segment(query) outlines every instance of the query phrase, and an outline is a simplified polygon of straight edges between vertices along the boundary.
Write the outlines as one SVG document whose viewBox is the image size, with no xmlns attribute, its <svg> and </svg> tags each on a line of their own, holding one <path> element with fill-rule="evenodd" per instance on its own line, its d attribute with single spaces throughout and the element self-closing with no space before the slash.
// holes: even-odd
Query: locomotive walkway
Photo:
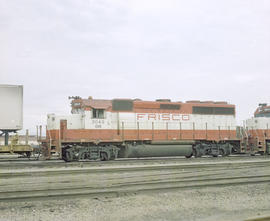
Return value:
<svg viewBox="0 0 270 221">
<path fill-rule="evenodd" d="M 31 166 L 27 166 L 27 162 L 23 163 L 20 167 L 0 167 L 0 200 L 17 200 L 50 198 L 89 197 L 111 197 L 148 192 L 171 191 L 177 189 L 188 189 L 225 186 L 233 186 L 263 183 L 270 183 L 270 157 L 235 157 L 233 158 L 224 158 L 216 159 L 212 158 L 198 159 L 158 159 L 137 161 L 133 160 L 126 160 L 110 162 L 104 164 L 101 162 L 80 162 L 68 164 L 61 164 L 57 166 L 57 161 L 52 161 L 52 166 L 49 161 L 28 162 Z M 42 166 L 39 168 L 39 162 Z"/>
</svg>

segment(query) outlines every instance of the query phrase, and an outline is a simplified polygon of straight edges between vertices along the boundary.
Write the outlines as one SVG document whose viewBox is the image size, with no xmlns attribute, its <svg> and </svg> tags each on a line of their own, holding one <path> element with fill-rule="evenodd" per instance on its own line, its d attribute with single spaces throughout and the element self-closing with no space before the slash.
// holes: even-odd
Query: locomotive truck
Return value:
<svg viewBox="0 0 270 221">
<path fill-rule="evenodd" d="M 140 157 L 173 156 L 199 157 L 205 155 L 216 156 L 220 155 L 225 156 L 235 152 L 239 153 L 248 150 L 242 146 L 247 144 L 243 141 L 245 134 L 243 129 L 239 129 L 236 125 L 235 110 L 235 106 L 226 102 L 201 101 L 173 102 L 168 99 L 159 99 L 155 101 L 145 101 L 138 99 L 116 99 L 110 100 L 94 99 L 90 96 L 87 100 L 77 96 L 71 98 L 71 114 L 66 116 L 59 116 L 51 113 L 47 117 L 46 139 L 42 141 L 43 147 L 43 154 L 49 158 L 54 153 L 58 153 L 63 160 L 68 161 L 74 161 L 88 159 L 110 160 L 121 157 Z"/>
</svg>

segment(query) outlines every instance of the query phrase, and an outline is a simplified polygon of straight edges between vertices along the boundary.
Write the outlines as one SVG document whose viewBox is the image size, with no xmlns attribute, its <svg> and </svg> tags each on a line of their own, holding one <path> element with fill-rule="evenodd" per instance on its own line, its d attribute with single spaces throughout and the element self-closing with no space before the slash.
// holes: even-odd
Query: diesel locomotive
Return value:
<svg viewBox="0 0 270 221">
<path fill-rule="evenodd" d="M 244 125 L 243 126 L 243 130 L 245 134 L 243 137 L 243 141 L 244 145 L 242 145 L 242 150 L 243 152 L 250 151 L 253 156 L 256 152 L 262 154 L 269 154 L 270 152 L 270 133 L 269 129 L 270 125 L 270 106 L 269 106 L 265 103 L 262 104 L 259 104 L 259 106 L 256 110 L 253 117 L 245 121 Z"/>
<path fill-rule="evenodd" d="M 200 101 L 173 102 L 168 99 L 159 99 L 155 101 L 145 101 L 138 99 L 120 99 L 106 100 L 89 98 L 85 99 L 76 96 L 71 98 L 71 114 L 66 116 L 59 116 L 51 113 L 47 117 L 46 139 L 42 141 L 43 149 L 43 154 L 49 158 L 54 153 L 58 153 L 63 160 L 68 161 L 74 161 L 88 159 L 110 160 L 123 157 L 140 157 L 173 156 L 199 157 L 204 155 L 208 155 L 216 157 L 219 155 L 225 156 L 233 153 L 242 153 L 249 152 L 253 154 L 258 153 L 266 153 L 268 149 L 268 122 L 270 117 L 265 115 L 259 115 L 268 112 L 267 106 L 261 106 L 259 111 L 254 118 L 247 120 L 245 127 L 240 127 L 236 126 L 235 105 L 226 102 Z"/>
</svg>

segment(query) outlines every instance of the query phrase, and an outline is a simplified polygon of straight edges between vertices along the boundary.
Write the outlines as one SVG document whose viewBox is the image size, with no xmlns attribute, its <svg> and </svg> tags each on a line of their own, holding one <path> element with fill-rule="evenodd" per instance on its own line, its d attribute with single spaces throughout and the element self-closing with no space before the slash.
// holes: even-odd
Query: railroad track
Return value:
<svg viewBox="0 0 270 221">
<path fill-rule="evenodd" d="M 200 161 L 205 162 L 203 161 L 208 161 L 217 162 L 225 160 L 236 161 L 240 159 L 256 159 L 254 160 L 261 159 L 270 159 L 270 155 L 263 156 L 235 155 L 230 155 L 230 156 L 219 158 L 208 157 L 196 158 L 187 159 L 184 157 L 170 157 L 148 158 L 127 158 L 119 159 L 112 161 L 87 161 L 71 162 L 67 163 L 62 160 L 58 160 L 56 159 L 43 161 L 29 160 L 24 158 L 20 158 L 9 160 L 4 159 L 4 160 L 0 158 L 0 168 L 13 168 L 24 167 L 33 168 L 31 167 L 40 168 L 45 168 L 51 167 L 49 168 L 62 167 L 69 168 L 79 166 L 77 167 L 85 166 L 114 165 L 124 165 L 139 164 L 137 163 L 144 164 L 148 164 L 164 162 L 181 162 Z"/>
<path fill-rule="evenodd" d="M 119 166 L 110 168 L 109 167 L 93 168 L 75 168 L 71 170 L 69 168 L 60 170 L 18 171 L 0 172 L 0 201 L 11 200 L 20 200 L 35 199 L 54 198 L 58 199 L 62 198 L 77 197 L 107 197 L 146 192 L 172 191 L 178 189 L 186 189 L 227 186 L 246 185 L 251 184 L 270 183 L 270 172 L 269 168 L 270 160 L 265 160 L 260 162 L 246 161 L 240 162 L 208 163 L 183 164 L 175 165 L 143 165 L 124 167 Z"/>
<path fill-rule="evenodd" d="M 251 163 L 253 167 L 259 168 L 260 167 L 265 167 L 266 162 L 270 164 L 270 159 L 269 161 L 253 162 L 254 161 L 238 162 L 219 162 L 221 163 L 216 162 L 210 163 L 211 162 L 205 163 L 191 163 L 187 164 L 183 163 L 177 164 L 168 164 L 162 165 L 164 164 L 154 165 L 141 165 L 129 166 L 125 167 L 120 165 L 116 167 L 108 167 L 104 166 L 100 167 L 83 167 L 79 168 L 77 167 L 60 169 L 48 167 L 46 170 L 41 169 L 31 170 L 15 170 L 0 172 L 0 177 L 3 178 L 18 177 L 37 176 L 41 177 L 42 176 L 56 176 L 68 174 L 74 174 L 79 175 L 77 174 L 94 173 L 107 173 L 124 172 L 141 171 L 145 171 L 149 170 L 151 171 L 164 169 L 169 170 L 176 170 L 195 169 L 207 171 L 216 170 L 221 167 L 224 170 L 231 170 L 230 166 L 233 164 L 234 165 L 233 169 L 238 169 L 249 168 Z"/>
<path fill-rule="evenodd" d="M 22 200 L 31 199 L 52 198 L 61 199 L 59 198 L 75 197 L 79 196 L 98 197 L 96 196 L 108 197 L 146 192 L 163 191 L 165 190 L 168 191 L 179 189 L 189 189 L 211 187 L 230 186 L 243 185 L 265 183 L 270 183 L 270 175 L 268 176 L 250 176 L 229 178 L 227 177 L 216 179 L 209 179 L 201 180 L 197 179 L 185 181 L 180 180 L 157 182 L 159 181 L 149 182 L 138 182 L 122 184 L 111 187 L 106 189 L 89 186 L 64 188 L 48 189 L 42 189 L 23 191 L 13 191 L 1 193 L 0 197 L 0 201 L 9 200 Z"/>
</svg>

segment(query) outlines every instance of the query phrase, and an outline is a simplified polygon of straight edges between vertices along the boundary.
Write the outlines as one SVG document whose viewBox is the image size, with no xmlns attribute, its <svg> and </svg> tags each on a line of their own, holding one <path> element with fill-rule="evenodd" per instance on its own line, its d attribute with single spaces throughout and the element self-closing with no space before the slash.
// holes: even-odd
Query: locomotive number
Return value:
<svg viewBox="0 0 270 221">
<path fill-rule="evenodd" d="M 92 124 L 94 124 L 94 127 L 98 129 L 102 128 L 102 124 L 105 124 L 105 121 L 101 119 L 94 119 L 93 121 L 92 119 Z"/>
<path fill-rule="evenodd" d="M 104 120 L 96 119 L 97 120 L 92 120 L 92 124 L 104 124 L 105 123 Z"/>
</svg>

